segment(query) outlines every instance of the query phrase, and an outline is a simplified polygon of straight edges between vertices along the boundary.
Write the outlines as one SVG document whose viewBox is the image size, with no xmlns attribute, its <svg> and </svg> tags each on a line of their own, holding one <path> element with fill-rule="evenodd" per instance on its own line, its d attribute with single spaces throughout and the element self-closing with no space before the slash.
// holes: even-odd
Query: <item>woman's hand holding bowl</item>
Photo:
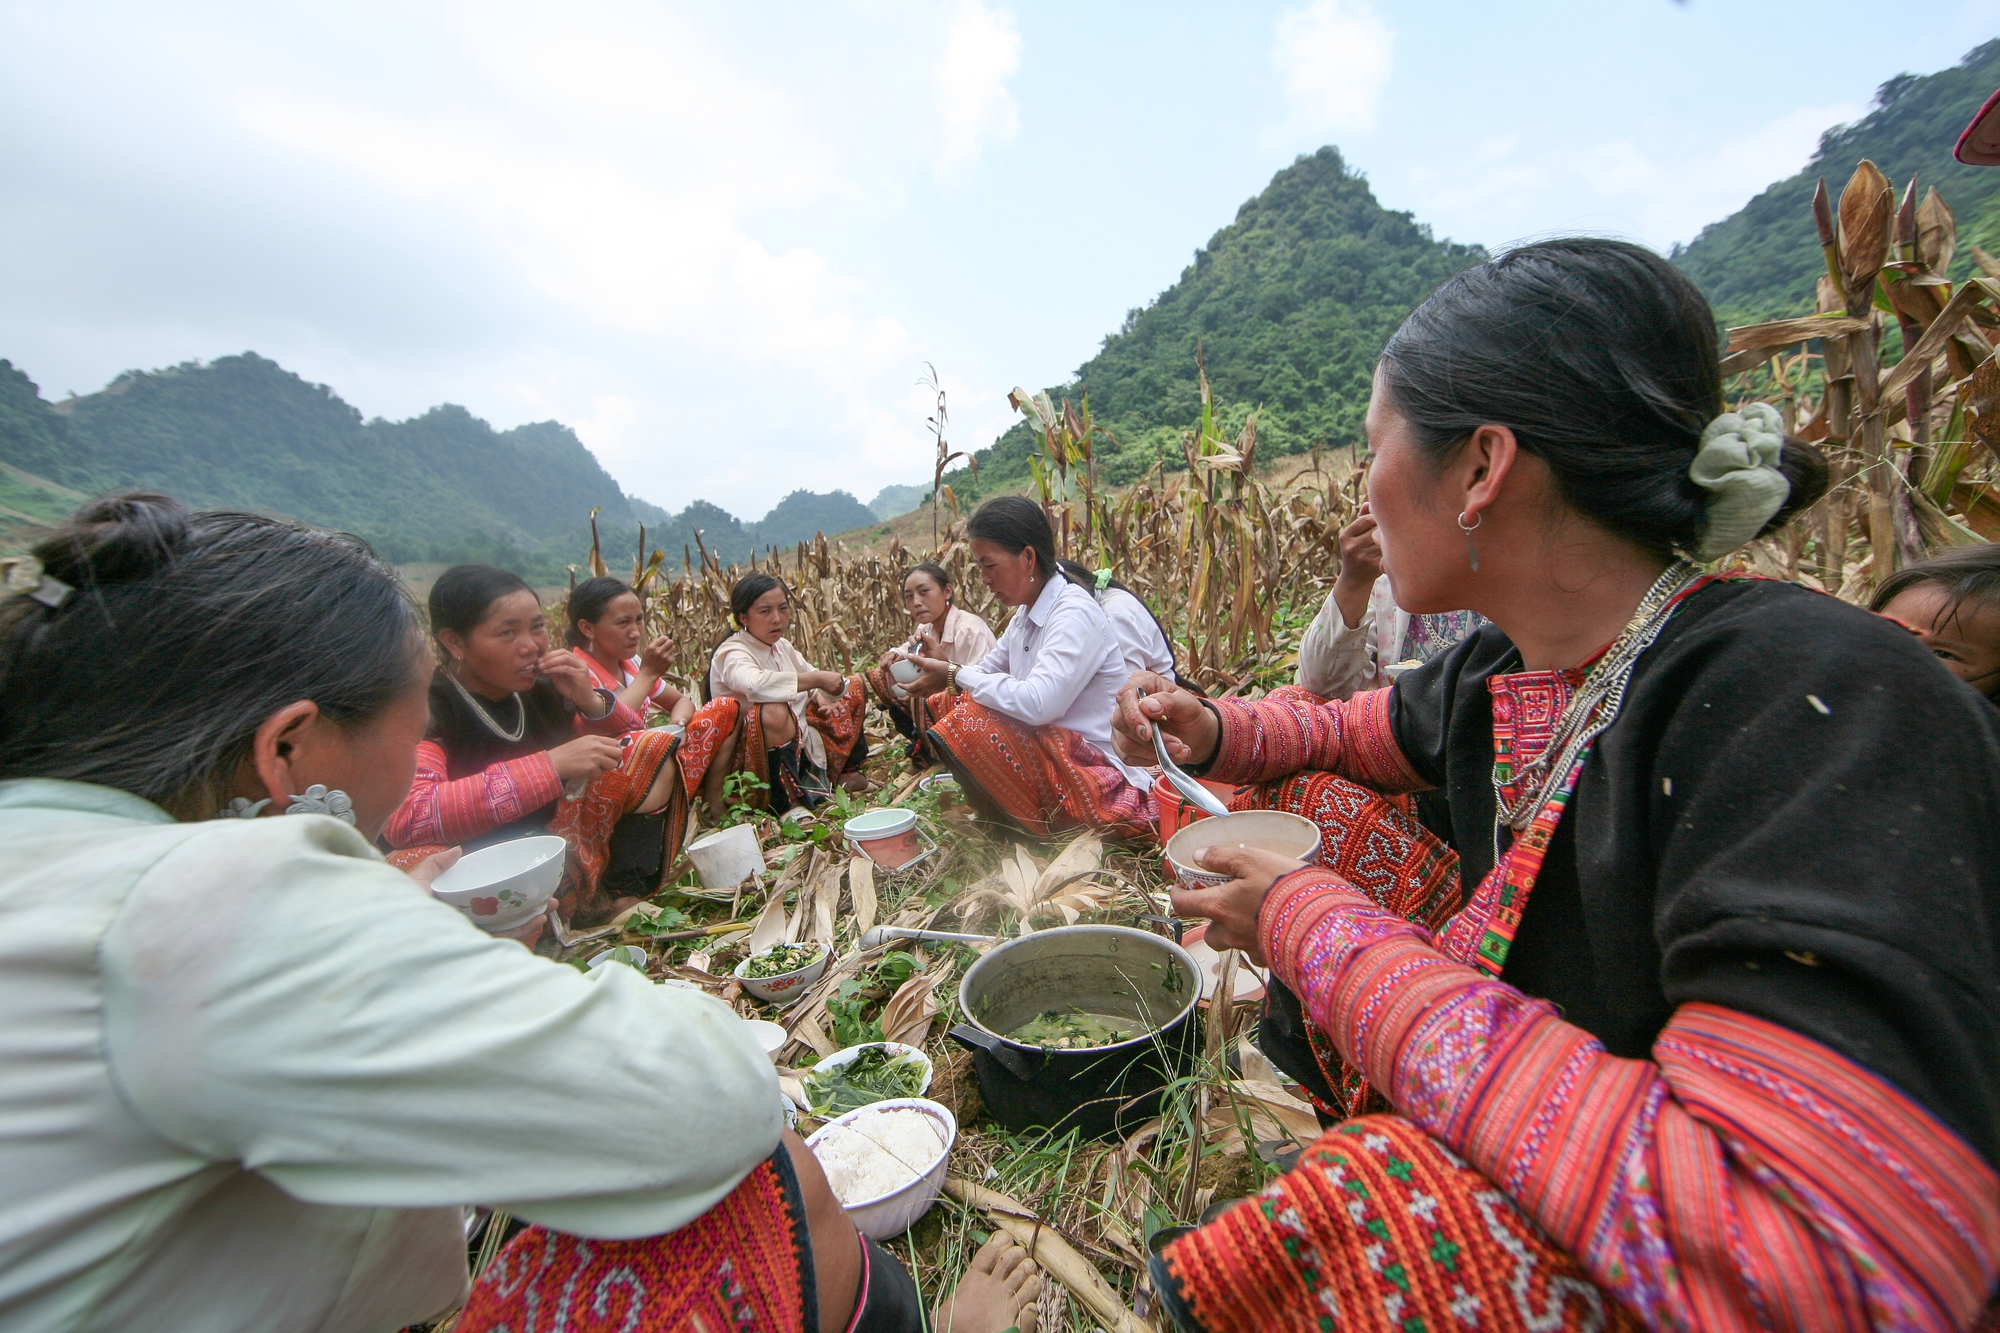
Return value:
<svg viewBox="0 0 2000 1333">
<path fill-rule="evenodd" d="M 950 664 L 940 658 L 905 653 L 903 660 L 914 662 L 920 667 L 920 674 L 914 679 L 905 683 L 904 687 L 911 696 L 926 696 L 944 690 L 948 686 Z"/>
<path fill-rule="evenodd" d="M 1217 950 L 1231 948 L 1243 950 L 1257 966 L 1268 966 L 1259 946 L 1258 921 L 1263 904 L 1275 880 L 1305 867 L 1303 862 L 1266 850 L 1244 847 L 1209 847 L 1196 854 L 1202 869 L 1234 876 L 1228 883 L 1205 889 L 1174 888 L 1170 898 L 1177 917 L 1205 917 L 1211 922 L 1204 941 Z"/>
<path fill-rule="evenodd" d="M 1153 747 L 1153 726 L 1158 725 L 1165 736 L 1168 755 L 1178 764 L 1203 764 L 1212 758 L 1219 742 L 1219 726 L 1213 712 L 1197 697 L 1154 673 L 1138 672 L 1119 693 L 1113 719 L 1114 738 L 1119 757 L 1129 763 L 1148 766 L 1158 762 Z"/>
</svg>

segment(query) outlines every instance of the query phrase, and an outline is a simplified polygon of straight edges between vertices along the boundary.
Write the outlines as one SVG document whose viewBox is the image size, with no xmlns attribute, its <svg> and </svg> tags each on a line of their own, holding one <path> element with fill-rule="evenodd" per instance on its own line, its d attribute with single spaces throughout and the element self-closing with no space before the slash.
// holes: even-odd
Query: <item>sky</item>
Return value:
<svg viewBox="0 0 2000 1333">
<path fill-rule="evenodd" d="M 1382 201 L 1455 240 L 1496 246 L 1535 235 L 1588 230 L 1670 247 L 1804 165 L 1824 129 L 1860 116 L 1884 79 L 1943 68 L 2000 30 L 2000 0 L 1915 0 L 1787 4 L 1753 0 L 1322 0 L 1220 4 L 858 0 L 736 5 L 343 0 L 341 5 L 0 0 L 0 351 L 54 398 L 95 391 L 120 372 L 256 350 L 375 416 L 399 419 L 453 401 L 502 428 L 552 418 L 572 426 L 627 492 L 676 511 L 700 497 L 754 519 L 792 489 L 875 491 L 931 477 L 929 365 L 948 394 L 952 447 L 982 448 L 1013 421 L 1006 391 L 1062 383 L 1125 317 L 1173 282 L 1201 246 L 1297 155 L 1334 143 Z"/>
</svg>

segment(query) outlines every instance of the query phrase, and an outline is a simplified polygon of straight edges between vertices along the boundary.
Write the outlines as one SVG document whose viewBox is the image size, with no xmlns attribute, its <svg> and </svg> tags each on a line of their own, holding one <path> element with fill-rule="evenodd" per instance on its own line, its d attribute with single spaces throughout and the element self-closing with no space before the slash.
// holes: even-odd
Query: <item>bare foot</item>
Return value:
<svg viewBox="0 0 2000 1333">
<path fill-rule="evenodd" d="M 935 1333 L 1002 1333 L 1011 1328 L 1023 1333 L 1037 1333 L 1037 1300 L 1042 1286 L 1038 1269 L 1006 1233 L 996 1231 L 974 1256 L 951 1297 L 939 1305 L 932 1316 Z"/>
</svg>

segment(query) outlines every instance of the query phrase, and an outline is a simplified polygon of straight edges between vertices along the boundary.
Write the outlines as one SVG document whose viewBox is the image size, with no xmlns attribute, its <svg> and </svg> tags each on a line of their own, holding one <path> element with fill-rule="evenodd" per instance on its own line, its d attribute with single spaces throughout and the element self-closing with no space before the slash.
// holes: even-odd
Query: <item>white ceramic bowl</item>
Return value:
<svg viewBox="0 0 2000 1333">
<path fill-rule="evenodd" d="M 647 951 L 638 945 L 618 945 L 600 952 L 587 961 L 587 970 L 594 970 L 614 962 L 633 967 L 643 973 L 649 962 Z"/>
<path fill-rule="evenodd" d="M 1229 875 L 1202 869 L 1194 860 L 1196 851 L 1213 846 L 1246 846 L 1266 850 L 1311 864 L 1319 861 L 1320 831 L 1308 818 L 1282 811 L 1254 810 L 1195 821 L 1170 837 L 1164 850 L 1167 862 L 1183 887 L 1192 889 L 1216 886 L 1229 881 Z"/>
<path fill-rule="evenodd" d="M 775 1063 L 779 1052 L 791 1038 L 784 1027 L 772 1021 L 759 1019 L 744 1020 L 752 1030 L 753 1035 L 768 1056 Z"/>
<path fill-rule="evenodd" d="M 824 973 L 830 961 L 831 951 L 821 943 L 819 957 L 805 967 L 781 975 L 757 978 L 746 976 L 745 970 L 757 955 L 746 957 L 734 969 L 733 974 L 752 996 L 767 1003 L 789 1005 L 799 999 Z"/>
<path fill-rule="evenodd" d="M 930 1057 L 917 1047 L 897 1042 L 885 1041 L 861 1044 L 842 1049 L 817 1061 L 812 1069 L 824 1071 L 836 1070 L 855 1060 L 863 1051 L 875 1047 L 885 1048 L 891 1056 L 914 1054 L 919 1058 L 923 1072 L 917 1095 L 927 1093 L 934 1077 L 934 1064 Z"/>
<path fill-rule="evenodd" d="M 532 836 L 497 844 L 465 855 L 456 864 L 438 876 L 431 886 L 435 897 L 458 909 L 487 931 L 505 931 L 523 924 L 541 911 L 560 885 L 566 858 L 566 843 L 558 836 Z"/>
<path fill-rule="evenodd" d="M 906 1108 L 921 1110 L 937 1121 L 943 1142 L 936 1161 L 907 1183 L 875 1198 L 843 1205 L 845 1213 L 862 1233 L 878 1241 L 885 1241 L 905 1231 L 927 1212 L 941 1191 L 956 1138 L 957 1124 L 951 1111 L 939 1103 L 922 1098 L 899 1098 L 871 1104 L 847 1113 L 829 1122 L 805 1141 L 810 1149 L 834 1128 L 889 1111 Z"/>
</svg>

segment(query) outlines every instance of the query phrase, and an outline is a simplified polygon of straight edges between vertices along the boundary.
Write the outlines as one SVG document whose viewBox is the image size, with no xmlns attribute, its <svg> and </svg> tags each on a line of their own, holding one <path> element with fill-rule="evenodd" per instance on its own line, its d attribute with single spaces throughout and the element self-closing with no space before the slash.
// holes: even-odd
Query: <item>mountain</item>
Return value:
<svg viewBox="0 0 2000 1333">
<path fill-rule="evenodd" d="M 1959 240 L 1952 278 L 1961 279 L 1976 271 L 1971 244 L 2000 253 L 2000 169 L 1967 167 L 1951 157 L 1956 139 L 1978 108 L 2000 83 L 2000 37 L 1973 49 L 1954 67 L 1928 75 L 1901 74 L 1880 85 L 1869 113 L 1853 124 L 1829 128 L 1803 171 L 1766 189 L 1736 213 L 1703 229 L 1691 243 L 1674 251 L 1673 258 L 1704 289 L 1725 324 L 1739 324 L 1811 311 L 1816 280 L 1825 271 L 1809 206 L 1816 181 L 1824 176 L 1833 200 L 1862 158 L 1872 159 L 1900 191 L 1914 175 L 1921 193 L 1935 185 L 1957 218 Z"/>
<path fill-rule="evenodd" d="M 930 494 L 930 487 L 926 485 L 892 485 L 883 488 L 867 506 L 877 520 L 886 521 L 910 512 L 920 506 Z"/>
<path fill-rule="evenodd" d="M 695 500 L 678 515 L 626 495 L 569 428 L 551 420 L 498 431 L 460 406 L 442 405 L 407 421 L 366 420 L 327 387 L 310 383 L 266 358 L 247 353 L 150 372 L 126 371 L 99 393 L 49 404 L 25 373 L 0 359 L 0 542 L 18 545 L 22 524 L 47 525 L 73 509 L 80 494 L 135 487 L 160 489 L 203 507 L 234 507 L 283 514 L 358 534 L 389 559 L 402 563 L 477 560 L 503 564 L 539 581 L 558 582 L 587 549 L 587 518 L 594 507 L 606 556 L 616 564 L 646 526 L 648 544 L 675 552 L 698 531 L 726 564 L 758 550 L 875 523 L 875 516 L 851 494 L 794 492 L 758 523 L 746 524 L 712 504 Z"/>
<path fill-rule="evenodd" d="M 1099 453 L 1099 477 L 1114 485 L 1135 479 L 1161 458 L 1179 459 L 1181 435 L 1199 416 L 1196 346 L 1232 427 L 1259 406 L 1259 453 L 1266 456 L 1302 452 L 1319 443 L 1342 446 L 1358 438 L 1376 356 L 1403 317 L 1447 276 L 1485 257 L 1481 248 L 1439 241 L 1409 214 L 1381 208 L 1363 175 L 1349 170 L 1337 148 L 1325 147 L 1284 169 L 1199 251 L 1175 283 L 1144 308 L 1134 309 L 1067 384 L 1049 388 L 1051 398 L 1088 396 L 1093 415 L 1116 434 L 1120 447 Z M 958 498 L 1024 487 L 1034 436 L 1021 421 L 980 454 L 976 484 L 963 472 L 950 474 Z"/>
</svg>

